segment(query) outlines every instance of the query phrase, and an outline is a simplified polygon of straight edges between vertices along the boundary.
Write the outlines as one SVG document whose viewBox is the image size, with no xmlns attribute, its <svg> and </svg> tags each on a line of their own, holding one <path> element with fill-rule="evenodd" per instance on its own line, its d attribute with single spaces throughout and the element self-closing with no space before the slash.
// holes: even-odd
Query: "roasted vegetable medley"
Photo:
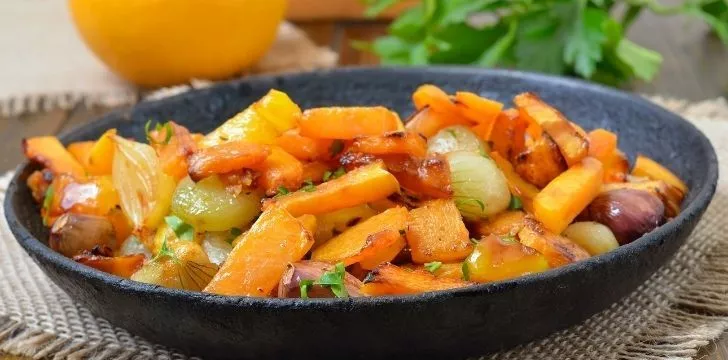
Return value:
<svg viewBox="0 0 728 360">
<path fill-rule="evenodd" d="M 469 92 L 446 93 L 432 85 L 423 85 L 412 94 L 416 111 L 404 125 L 397 114 L 383 107 L 331 107 L 302 110 L 284 93 L 274 90 L 208 134 L 197 134 L 172 121 L 146 124 L 146 141 L 129 140 L 111 129 L 94 141 L 74 142 L 65 147 L 53 136 L 24 139 L 25 156 L 42 166 L 26 180 L 50 230 L 49 246 L 80 263 L 125 278 L 166 287 L 236 296 L 315 298 L 396 295 L 450 289 L 541 272 L 604 253 L 635 240 L 677 215 L 688 188 L 678 177 L 650 158 L 640 155 L 630 171 L 627 159 L 617 146 L 618 135 L 602 128 L 587 132 L 531 92 L 515 96 L 513 109 L 505 109 L 503 104 Z"/>
</svg>

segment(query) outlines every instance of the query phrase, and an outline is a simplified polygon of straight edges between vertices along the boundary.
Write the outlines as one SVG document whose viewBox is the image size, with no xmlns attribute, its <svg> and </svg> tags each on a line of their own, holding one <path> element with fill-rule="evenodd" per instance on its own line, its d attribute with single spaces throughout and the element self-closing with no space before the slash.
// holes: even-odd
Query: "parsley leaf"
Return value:
<svg viewBox="0 0 728 360">
<path fill-rule="evenodd" d="M 176 216 L 172 215 L 170 216 L 166 216 L 164 219 L 167 224 L 174 232 L 177 237 L 181 240 L 190 241 L 194 240 L 194 236 L 195 232 L 193 226 L 186 223 L 181 219 Z"/>
<path fill-rule="evenodd" d="M 289 194 L 290 192 L 287 188 L 283 186 L 279 186 L 277 189 L 277 192 L 275 196 L 273 197 L 276 198 L 285 195 Z"/>
<path fill-rule="evenodd" d="M 173 134 L 173 130 L 171 124 L 167 122 L 163 124 L 157 123 L 155 126 L 154 130 L 156 134 L 152 134 L 150 129 L 152 120 L 151 119 L 146 122 L 144 130 L 147 140 L 150 144 L 158 144 L 165 145 L 169 143 Z M 159 143 L 155 138 L 155 136 L 159 136 L 160 132 L 165 130 L 165 138 Z"/>
<path fill-rule="evenodd" d="M 446 131 L 455 139 L 459 138 L 458 137 L 456 132 L 452 129 L 447 129 Z"/>
<path fill-rule="evenodd" d="M 344 284 L 344 279 L 346 274 L 344 265 L 341 261 L 335 265 L 335 266 L 333 271 L 327 271 L 317 280 L 312 284 L 328 287 L 336 297 L 341 298 L 348 298 L 348 293 Z"/>
<path fill-rule="evenodd" d="M 597 63 L 602 60 L 602 45 L 606 39 L 602 29 L 602 25 L 609 15 L 603 10 L 590 8 L 585 10 L 582 7 L 578 12 L 572 32 L 569 34 L 564 51 L 564 61 L 569 65 L 573 65 L 575 72 L 580 75 L 586 78 L 590 78 L 595 72 Z"/>
<path fill-rule="evenodd" d="M 483 201 L 479 199 L 471 198 L 467 198 L 463 199 L 456 199 L 455 202 L 456 205 L 464 205 L 473 204 L 477 205 L 480 209 L 482 211 L 486 210 L 485 209 L 485 205 Z"/>
<path fill-rule="evenodd" d="M 46 190 L 43 201 L 42 206 L 44 216 L 43 217 L 43 223 L 46 227 L 48 224 L 48 218 L 53 201 L 54 195 L 54 188 L 51 183 Z"/>
<path fill-rule="evenodd" d="M 432 261 L 434 262 L 429 262 L 424 264 L 425 269 L 431 273 L 433 273 L 439 269 L 442 265 L 442 262 L 436 261 Z"/>
<path fill-rule="evenodd" d="M 308 290 L 314 285 L 314 281 L 312 280 L 300 280 L 299 283 L 300 294 L 300 298 L 304 299 L 308 299 L 309 298 L 308 294 Z"/>
<path fill-rule="evenodd" d="M 305 185 L 301 187 L 301 190 L 307 192 L 314 192 L 316 189 L 316 187 L 311 179 L 306 179 L 304 182 Z"/>
<path fill-rule="evenodd" d="M 509 205 L 509 210 L 519 210 L 523 208 L 523 204 L 521 198 L 517 196 L 513 195 L 512 196 Z"/>
<path fill-rule="evenodd" d="M 160 248 L 160 249 L 157 254 L 152 260 L 152 261 L 156 261 L 164 257 L 168 257 L 174 260 L 177 260 L 174 252 L 169 248 L 167 238 L 165 237 Z"/>
</svg>

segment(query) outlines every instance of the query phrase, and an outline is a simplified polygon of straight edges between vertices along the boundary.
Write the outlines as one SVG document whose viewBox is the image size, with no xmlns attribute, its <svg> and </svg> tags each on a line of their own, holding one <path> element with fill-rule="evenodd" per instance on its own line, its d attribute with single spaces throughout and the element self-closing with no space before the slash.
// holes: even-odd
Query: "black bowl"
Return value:
<svg viewBox="0 0 728 360">
<path fill-rule="evenodd" d="M 59 286 L 97 315 L 150 340 L 207 358 L 265 359 L 297 357 L 338 358 L 422 357 L 435 358 L 485 354 L 538 338 L 577 323 L 612 304 L 635 289 L 674 254 L 694 228 L 713 196 L 718 175 L 717 157 L 707 138 L 687 121 L 636 96 L 573 80 L 516 72 L 458 68 L 361 68 L 253 78 L 236 81 L 154 102 L 143 103 L 130 110 L 113 112 L 93 123 L 79 127 L 61 137 L 65 143 L 98 138 L 107 128 L 117 127 L 121 135 L 142 139 L 147 119 L 173 119 L 199 133 L 210 130 L 263 95 L 272 88 L 282 89 L 304 108 L 332 105 L 387 105 L 406 117 L 412 110 L 410 95 L 419 84 L 434 83 L 449 91 L 465 89 L 508 103 L 518 92 L 533 91 L 587 129 L 602 127 L 618 132 L 621 147 L 633 159 L 636 154 L 645 153 L 675 171 L 691 187 L 679 217 L 634 242 L 609 253 L 540 274 L 462 289 L 401 297 L 307 300 L 228 297 L 168 289 L 123 279 L 80 265 L 47 248 L 47 235 L 25 182 L 34 165 L 21 164 L 8 190 L 5 205 L 7 220 L 19 243 Z"/>
</svg>

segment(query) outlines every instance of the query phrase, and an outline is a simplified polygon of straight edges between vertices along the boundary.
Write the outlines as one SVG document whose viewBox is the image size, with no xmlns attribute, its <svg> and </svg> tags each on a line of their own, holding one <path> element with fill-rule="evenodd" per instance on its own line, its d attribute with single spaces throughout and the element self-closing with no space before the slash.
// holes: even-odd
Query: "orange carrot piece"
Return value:
<svg viewBox="0 0 728 360">
<path fill-rule="evenodd" d="M 612 132 L 599 128 L 588 133 L 589 145 L 589 156 L 593 157 L 605 164 L 610 160 L 612 155 L 617 149 L 617 135 Z"/>
<path fill-rule="evenodd" d="M 292 191 L 298 189 L 303 181 L 303 166 L 300 161 L 279 147 L 272 145 L 270 154 L 262 163 L 250 166 L 254 169 L 260 171 L 260 176 L 258 180 L 259 185 L 265 190 L 267 195 L 272 195 L 276 194 L 279 187 L 284 187 L 288 190 Z"/>
<path fill-rule="evenodd" d="M 522 150 L 525 130 L 528 124 L 524 120 L 520 118 L 517 110 L 511 109 L 507 109 L 499 114 L 491 124 L 483 123 L 473 128 L 473 131 L 482 138 L 488 141 L 492 144 L 492 150 L 501 154 L 504 158 L 509 159 L 516 154 L 519 149 Z"/>
<path fill-rule="evenodd" d="M 625 154 L 618 150 L 616 150 L 607 161 L 604 165 L 604 179 L 603 179 L 605 183 L 617 183 L 624 182 L 629 172 L 629 163 L 627 158 Z"/>
<path fill-rule="evenodd" d="M 409 156 L 403 157 L 390 157 L 384 160 L 388 169 L 396 178 L 402 188 L 421 196 L 432 198 L 449 198 L 452 194 L 451 179 L 449 165 L 443 155 L 431 155 L 425 158 L 414 158 Z"/>
<path fill-rule="evenodd" d="M 572 125 L 561 112 L 542 101 L 539 97 L 532 93 L 524 93 L 518 95 L 514 98 L 514 102 L 519 109 L 521 116 L 529 119 L 537 123 L 542 127 L 544 131 L 550 135 L 558 146 L 568 165 L 571 166 L 578 164 L 582 159 L 588 155 L 589 149 L 589 144 L 586 138 L 578 131 Z"/>
<path fill-rule="evenodd" d="M 381 262 L 391 261 L 404 246 L 404 242 L 396 239 L 401 237 L 400 232 L 406 227 L 408 215 L 407 209 L 403 207 L 396 207 L 369 218 L 357 224 L 319 246 L 311 253 L 311 260 L 332 263 L 343 261 L 346 266 L 365 260 L 370 260 L 377 257 L 377 252 L 401 243 L 402 247 L 392 253 L 392 257 Z M 395 239 L 391 237 L 390 232 L 397 235 Z"/>
<path fill-rule="evenodd" d="M 661 180 L 669 184 L 668 195 L 680 204 L 685 195 L 688 191 L 687 185 L 678 177 L 668 169 L 645 155 L 638 155 L 634 167 L 632 171 L 632 175 L 640 177 L 645 177 L 654 180 Z"/>
<path fill-rule="evenodd" d="M 388 263 L 384 263 L 371 272 L 371 280 L 362 286 L 360 290 L 365 294 L 372 296 L 387 295 L 399 295 L 414 294 L 431 291 L 447 290 L 457 288 L 465 287 L 473 284 L 473 283 L 457 279 L 453 279 L 446 277 L 437 277 L 425 271 L 415 271 L 402 268 Z"/>
<path fill-rule="evenodd" d="M 390 262 L 397 257 L 406 246 L 406 242 L 399 232 L 389 231 L 385 231 L 375 234 L 370 246 L 362 250 L 359 256 L 359 263 L 362 269 L 371 270 L 384 263 Z"/>
<path fill-rule="evenodd" d="M 48 168 L 55 174 L 68 174 L 77 179 L 82 179 L 86 177 L 86 172 L 82 165 L 65 148 L 55 136 L 42 136 L 23 139 L 22 144 L 25 156 L 31 160 L 39 163 Z"/>
<path fill-rule="evenodd" d="M 460 113 L 466 118 L 478 124 L 493 123 L 503 108 L 503 104 L 497 101 L 491 100 L 470 92 L 456 92 L 455 97 L 455 104 Z"/>
<path fill-rule="evenodd" d="M 354 206 L 385 198 L 389 195 L 399 190 L 399 185 L 395 177 L 384 169 L 382 163 L 375 163 L 352 170 L 338 178 L 328 181 L 316 186 L 315 190 L 311 192 L 305 191 L 299 191 L 266 201 L 263 209 L 269 209 L 273 207 L 280 207 L 285 209 L 295 216 L 306 214 L 320 214 Z"/>
<path fill-rule="evenodd" d="M 187 176 L 189 166 L 187 158 L 197 150 L 197 143 L 186 127 L 179 125 L 172 121 L 168 121 L 168 126 L 171 126 L 173 135 L 166 144 L 162 141 L 153 143 L 152 146 L 154 147 L 160 161 L 160 165 L 164 173 L 171 176 L 177 180 L 179 180 Z M 149 135 L 158 137 L 157 131 L 152 131 Z"/>
<path fill-rule="evenodd" d="M 300 135 L 308 137 L 326 139 L 353 139 L 360 136 L 380 135 L 385 133 L 400 130 L 401 122 L 397 114 L 383 107 L 328 107 L 310 109 L 305 111 L 299 121 Z"/>
<path fill-rule="evenodd" d="M 330 158 L 329 154 L 333 141 L 330 139 L 319 139 L 307 137 L 300 135 L 300 129 L 295 128 L 285 132 L 278 137 L 276 143 L 280 147 L 287 152 L 300 160 L 307 161 L 311 161 Z"/>
<path fill-rule="evenodd" d="M 241 141 L 231 141 L 217 145 L 200 149 L 190 156 L 188 160 L 189 164 L 188 170 L 192 179 L 196 181 L 214 174 L 222 174 L 245 168 L 251 168 L 264 162 L 269 155 L 271 151 L 269 146 Z"/>
<path fill-rule="evenodd" d="M 516 172 L 511 163 L 496 152 L 491 152 L 491 157 L 504 175 L 509 185 L 511 193 L 524 199 L 532 199 L 539 193 L 539 189 L 532 184 L 526 181 Z"/>
<path fill-rule="evenodd" d="M 576 243 L 566 238 L 551 232 L 544 227 L 544 224 L 529 216 L 524 219 L 524 227 L 519 231 L 518 236 L 522 244 L 534 249 L 546 257 L 550 267 L 557 267 L 589 258 L 590 254 Z"/>
<path fill-rule="evenodd" d="M 323 181 L 324 176 L 327 171 L 330 171 L 328 165 L 322 162 L 314 161 L 315 162 L 304 163 L 302 177 L 305 180 L 303 181 L 310 180 L 315 183 L 318 183 Z"/>
<path fill-rule="evenodd" d="M 425 263 L 434 261 L 449 262 L 459 261 L 465 258 L 472 252 L 473 246 L 469 239 L 469 235 L 461 216 L 455 204 L 452 200 L 438 199 L 425 202 L 421 207 L 411 210 L 406 232 L 406 238 L 411 250 L 412 260 L 416 263 Z"/>
<path fill-rule="evenodd" d="M 428 138 L 433 136 L 440 130 L 446 127 L 456 125 L 460 125 L 471 126 L 470 122 L 457 113 L 441 113 L 429 107 L 426 107 L 413 114 L 408 120 L 405 126 L 406 129 L 420 134 Z"/>
<path fill-rule="evenodd" d="M 551 231 L 557 234 L 562 233 L 568 226 L 588 205 L 598 195 L 602 185 L 603 169 L 601 162 L 588 156 L 580 164 L 573 166 L 549 183 L 533 200 L 533 209 L 535 217 Z"/>
<path fill-rule="evenodd" d="M 378 155 L 401 154 L 422 157 L 426 155 L 427 151 L 427 142 L 420 134 L 411 131 L 403 132 L 398 131 L 376 136 L 370 136 L 358 138 L 354 141 L 348 151 Z"/>
<path fill-rule="evenodd" d="M 302 259 L 314 243 L 312 235 L 305 227 L 303 223 L 281 208 L 273 208 L 262 213 L 259 218 L 237 243 L 217 273 L 206 287 L 203 292 L 225 295 L 264 297 L 269 296 L 271 292 L 278 284 L 289 263 L 293 263 Z"/>
<path fill-rule="evenodd" d="M 143 254 L 139 254 L 123 256 L 110 257 L 87 254 L 81 254 L 73 257 L 73 260 L 84 265 L 124 278 L 130 278 L 143 264 L 145 260 L 145 256 Z"/>
</svg>

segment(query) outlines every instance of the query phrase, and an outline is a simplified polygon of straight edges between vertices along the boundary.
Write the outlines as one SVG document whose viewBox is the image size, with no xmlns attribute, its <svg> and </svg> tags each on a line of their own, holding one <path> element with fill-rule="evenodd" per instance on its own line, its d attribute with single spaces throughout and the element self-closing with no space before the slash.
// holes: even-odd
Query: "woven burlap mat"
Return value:
<svg viewBox="0 0 728 360">
<path fill-rule="evenodd" d="M 691 237 L 671 261 L 629 296 L 581 324 L 543 339 L 488 357 L 494 359 L 687 359 L 696 354 L 698 349 L 728 329 L 728 223 L 724 220 L 728 212 L 728 180 L 724 177 L 719 180 L 715 198 Z M 76 358 L 109 359 L 186 358 L 172 350 L 148 342 L 93 315 L 52 283 L 18 245 L 8 230 L 4 215 L 0 207 L 0 351 L 37 358 Z M 718 153 L 721 174 L 728 174 L 728 106 L 723 99 L 694 105 L 682 102 L 653 99 L 686 116 L 710 138 Z M 2 199 L 11 174 L 0 177 L 0 203 Z"/>
</svg>

